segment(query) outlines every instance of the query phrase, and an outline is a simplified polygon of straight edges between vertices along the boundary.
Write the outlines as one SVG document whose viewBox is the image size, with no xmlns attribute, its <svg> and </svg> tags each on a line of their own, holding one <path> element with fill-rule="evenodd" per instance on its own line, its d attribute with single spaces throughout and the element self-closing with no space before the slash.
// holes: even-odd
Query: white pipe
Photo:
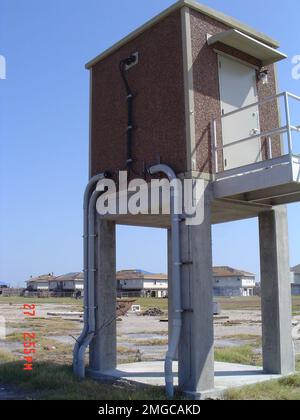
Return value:
<svg viewBox="0 0 300 420">
<path fill-rule="evenodd" d="M 88 326 L 86 335 L 83 340 L 79 348 L 78 354 L 77 367 L 77 373 L 79 378 L 85 378 L 85 352 L 92 340 L 95 335 L 95 294 L 94 296 L 95 288 L 95 242 L 96 232 L 95 221 L 96 205 L 98 197 L 102 194 L 102 192 L 95 190 L 92 195 L 89 203 L 88 220 L 88 305 L 87 309 L 88 321 Z"/>
<path fill-rule="evenodd" d="M 175 209 L 180 207 L 182 203 L 179 203 L 175 200 L 179 200 L 179 195 L 171 188 L 170 206 L 171 212 L 171 229 L 172 251 L 172 300 L 171 298 L 172 306 L 171 310 L 172 316 L 172 328 L 171 335 L 168 346 L 168 351 L 165 360 L 165 376 L 166 390 L 168 397 L 172 398 L 174 395 L 174 385 L 173 364 L 178 346 L 181 332 L 182 322 L 181 290 L 181 268 L 180 245 L 180 216 L 175 214 Z M 176 179 L 176 176 L 173 170 L 167 165 L 160 164 L 150 168 L 149 171 L 151 175 L 159 173 L 163 173 L 168 177 L 170 182 Z"/>
<path fill-rule="evenodd" d="M 84 201 L 83 208 L 84 212 L 83 221 L 83 237 L 84 259 L 84 265 L 83 269 L 84 275 L 84 325 L 83 330 L 81 334 L 76 341 L 73 352 L 73 370 L 75 375 L 79 376 L 78 368 L 78 358 L 79 350 L 88 333 L 88 316 L 89 296 L 88 265 L 88 222 L 89 204 L 92 192 L 92 190 L 96 185 L 99 180 L 105 178 L 105 173 L 101 173 L 91 178 L 85 190 L 84 197 Z"/>
</svg>

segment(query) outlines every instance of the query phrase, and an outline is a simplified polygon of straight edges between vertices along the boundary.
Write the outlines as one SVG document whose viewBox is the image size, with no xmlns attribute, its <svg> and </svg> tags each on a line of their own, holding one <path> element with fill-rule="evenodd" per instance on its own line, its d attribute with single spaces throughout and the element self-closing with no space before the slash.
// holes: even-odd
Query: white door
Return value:
<svg viewBox="0 0 300 420">
<path fill-rule="evenodd" d="M 255 69 L 239 62 L 239 61 L 222 56 L 219 56 L 219 70 L 221 113 L 224 115 L 233 111 L 249 105 L 258 101 L 256 82 L 256 73 Z M 260 132 L 259 111 L 258 106 L 254 106 L 246 110 L 241 111 L 231 116 L 222 118 L 222 136 L 223 146 L 248 137 Z M 224 169 L 227 170 L 257 162 L 262 161 L 261 150 L 261 143 L 260 138 L 255 138 L 239 144 L 230 146 L 224 149 Z"/>
</svg>

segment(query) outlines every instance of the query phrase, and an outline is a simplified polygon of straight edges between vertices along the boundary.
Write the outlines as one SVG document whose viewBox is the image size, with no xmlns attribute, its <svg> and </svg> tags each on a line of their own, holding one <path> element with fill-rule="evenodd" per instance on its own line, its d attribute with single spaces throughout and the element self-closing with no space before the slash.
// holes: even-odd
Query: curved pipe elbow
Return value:
<svg viewBox="0 0 300 420">
<path fill-rule="evenodd" d="M 152 175 L 154 175 L 158 173 L 164 173 L 169 179 L 171 181 L 177 178 L 175 173 L 172 168 L 171 169 L 168 165 L 162 164 L 157 164 L 159 165 L 155 165 L 149 168 L 149 173 Z"/>
<path fill-rule="evenodd" d="M 90 331 L 79 348 L 78 355 L 77 363 L 74 367 L 74 369 L 78 378 L 83 379 L 85 378 L 85 353 L 88 346 L 91 342 L 95 334 L 95 331 Z"/>
</svg>

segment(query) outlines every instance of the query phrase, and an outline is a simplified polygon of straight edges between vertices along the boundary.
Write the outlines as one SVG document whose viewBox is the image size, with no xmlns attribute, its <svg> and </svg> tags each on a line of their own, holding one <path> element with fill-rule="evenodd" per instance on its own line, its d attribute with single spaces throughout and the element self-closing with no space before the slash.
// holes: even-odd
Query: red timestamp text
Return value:
<svg viewBox="0 0 300 420">
<path fill-rule="evenodd" d="M 33 369 L 33 356 L 36 352 L 36 334 L 33 332 L 24 332 L 23 335 L 23 358 L 24 362 L 23 369 L 25 371 L 32 371 Z M 23 307 L 23 313 L 25 317 L 35 317 L 36 315 L 36 305 L 24 304 Z"/>
</svg>

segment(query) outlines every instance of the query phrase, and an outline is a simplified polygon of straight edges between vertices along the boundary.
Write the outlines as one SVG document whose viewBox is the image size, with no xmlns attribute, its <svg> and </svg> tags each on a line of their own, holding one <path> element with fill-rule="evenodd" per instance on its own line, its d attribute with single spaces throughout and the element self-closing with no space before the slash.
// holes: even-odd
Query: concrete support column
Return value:
<svg viewBox="0 0 300 420">
<path fill-rule="evenodd" d="M 116 244 L 115 223 L 110 221 L 105 221 L 98 217 L 97 220 L 97 242 L 95 262 L 97 270 L 95 274 L 95 290 L 96 322 L 96 335 L 90 346 L 90 369 L 94 371 L 103 372 L 115 368 L 117 364 L 116 321 L 116 300 L 117 296 L 116 287 Z"/>
<path fill-rule="evenodd" d="M 182 292 L 183 320 L 182 332 L 179 347 L 179 388 L 191 397 L 199 399 L 214 388 L 214 342 L 213 319 L 212 261 L 211 213 L 211 189 L 207 187 L 203 197 L 204 203 L 204 219 L 201 225 L 195 226 L 188 226 L 183 222 L 181 226 L 181 257 L 184 264 L 182 268 L 182 279 L 181 288 Z"/>
<path fill-rule="evenodd" d="M 263 353 L 263 365 L 265 373 L 276 374 L 289 374 L 295 371 L 295 361 L 292 338 L 292 318 L 291 295 L 288 234 L 287 213 L 285 206 L 281 206 L 271 211 L 261 213 L 259 217 L 260 247 L 261 273 L 262 317 Z"/>
</svg>

